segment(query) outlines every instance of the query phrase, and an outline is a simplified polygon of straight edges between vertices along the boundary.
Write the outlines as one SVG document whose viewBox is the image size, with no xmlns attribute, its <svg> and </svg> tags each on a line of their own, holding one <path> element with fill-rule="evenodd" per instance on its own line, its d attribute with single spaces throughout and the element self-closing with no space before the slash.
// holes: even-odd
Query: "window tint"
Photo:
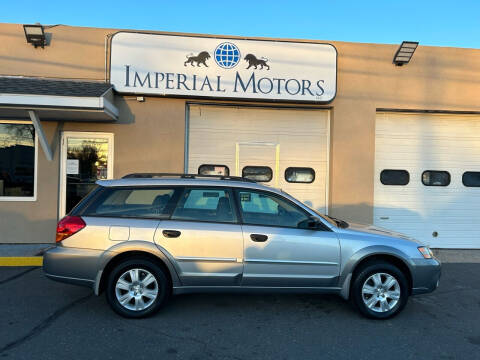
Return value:
<svg viewBox="0 0 480 360">
<path fill-rule="evenodd" d="M 198 170 L 198 174 L 203 175 L 214 175 L 229 176 L 230 174 L 229 169 L 227 166 L 223 165 L 216 165 L 204 164 L 200 166 Z"/>
<path fill-rule="evenodd" d="M 202 221 L 225 222 L 233 223 L 237 221 L 233 210 L 231 194 L 229 190 L 210 188 L 205 188 L 203 189 L 186 189 L 178 203 L 178 204 L 171 218 L 175 220 L 191 220 Z"/>
<path fill-rule="evenodd" d="M 167 188 L 161 188 L 153 189 L 149 188 L 141 189 L 105 188 L 104 190 L 94 202 L 86 208 L 82 215 L 91 216 L 133 217 L 160 218 L 168 218 L 169 214 L 168 208 L 172 208 L 166 205 L 172 202 L 175 191 L 181 191 Z"/>
<path fill-rule="evenodd" d="M 0 123 L 0 199 L 3 197 L 34 197 L 35 152 L 35 131 L 33 125 L 29 124 L 11 123 Z"/>
<path fill-rule="evenodd" d="M 279 197 L 262 192 L 244 190 L 240 190 L 238 194 L 244 224 L 248 224 L 290 227 L 297 228 L 302 226 L 309 217 L 304 211 L 287 201 Z"/>
<path fill-rule="evenodd" d="M 450 174 L 446 171 L 437 171 L 427 170 L 422 173 L 422 183 L 426 186 L 448 186 L 450 183 L 451 179 Z"/>
<path fill-rule="evenodd" d="M 410 179 L 409 172 L 405 170 L 392 170 L 386 169 L 381 172 L 380 176 L 380 180 L 383 185 L 406 185 L 408 184 Z"/>
<path fill-rule="evenodd" d="M 469 171 L 471 172 L 465 172 L 462 177 L 462 181 L 464 186 L 469 187 L 480 187 L 480 172 L 473 172 Z"/>
<path fill-rule="evenodd" d="M 273 172 L 271 168 L 266 166 L 245 166 L 242 170 L 242 177 L 248 178 L 249 179 L 260 182 L 267 182 L 271 181 L 273 176 Z"/>
<path fill-rule="evenodd" d="M 296 167 L 290 167 L 285 170 L 285 180 L 290 183 L 311 183 L 314 181 L 315 177 L 315 172 L 312 168 Z"/>
</svg>

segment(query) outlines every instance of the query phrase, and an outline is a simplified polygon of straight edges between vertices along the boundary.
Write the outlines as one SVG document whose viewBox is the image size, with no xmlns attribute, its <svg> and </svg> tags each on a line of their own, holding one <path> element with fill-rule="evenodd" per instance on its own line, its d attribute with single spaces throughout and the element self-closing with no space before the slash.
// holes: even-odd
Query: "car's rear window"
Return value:
<svg viewBox="0 0 480 360">
<path fill-rule="evenodd" d="M 178 189 L 165 187 L 159 188 L 127 188 L 121 187 L 117 188 L 113 188 L 106 187 L 82 212 L 83 216 L 135 217 L 146 218 L 168 218 L 170 214 L 170 207 L 174 202 L 174 196 Z"/>
</svg>

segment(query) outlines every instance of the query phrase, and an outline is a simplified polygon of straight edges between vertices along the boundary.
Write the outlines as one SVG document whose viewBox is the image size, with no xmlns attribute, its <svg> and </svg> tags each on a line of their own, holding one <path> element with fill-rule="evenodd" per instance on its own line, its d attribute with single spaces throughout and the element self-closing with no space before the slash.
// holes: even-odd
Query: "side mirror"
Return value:
<svg viewBox="0 0 480 360">
<path fill-rule="evenodd" d="M 310 216 L 307 220 L 304 220 L 298 224 L 298 227 L 302 229 L 309 229 L 314 230 L 319 228 L 321 223 L 320 219 L 314 216 Z"/>
<path fill-rule="evenodd" d="M 314 216 L 312 216 L 308 219 L 307 226 L 310 229 L 318 229 L 321 223 L 320 219 Z"/>
<path fill-rule="evenodd" d="M 312 216 L 307 219 L 302 221 L 298 224 L 298 228 L 307 229 L 311 229 L 313 230 L 318 229 L 321 227 L 321 223 L 320 219 L 314 216 Z"/>
</svg>

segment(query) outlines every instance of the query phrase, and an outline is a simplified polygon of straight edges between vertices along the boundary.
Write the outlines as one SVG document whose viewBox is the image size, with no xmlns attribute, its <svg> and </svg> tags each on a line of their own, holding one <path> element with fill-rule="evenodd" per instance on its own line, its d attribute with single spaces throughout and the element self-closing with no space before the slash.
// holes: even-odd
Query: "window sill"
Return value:
<svg viewBox="0 0 480 360">
<path fill-rule="evenodd" d="M 2 201 L 9 202 L 32 202 L 37 201 L 37 200 L 36 196 L 32 197 L 16 197 L 0 196 L 0 202 L 4 202 Z"/>
</svg>

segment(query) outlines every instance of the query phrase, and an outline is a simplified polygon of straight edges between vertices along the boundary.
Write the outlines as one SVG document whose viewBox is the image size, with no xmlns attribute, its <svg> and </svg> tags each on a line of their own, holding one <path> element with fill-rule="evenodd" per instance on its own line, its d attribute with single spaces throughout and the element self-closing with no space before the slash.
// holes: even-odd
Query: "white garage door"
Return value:
<svg viewBox="0 0 480 360">
<path fill-rule="evenodd" d="M 374 203 L 374 221 L 376 225 L 405 233 L 438 248 L 480 248 L 480 116 L 378 113 L 376 123 L 375 176 Z"/>
<path fill-rule="evenodd" d="M 214 167 L 221 172 L 222 166 L 227 166 L 231 176 L 241 176 L 249 171 L 266 172 L 266 178 L 272 177 L 265 184 L 280 188 L 325 214 L 327 201 L 329 113 L 327 110 L 314 110 L 218 106 L 200 105 L 191 105 L 189 109 L 188 144 L 188 162 L 185 167 L 189 173 L 197 173 L 201 165 L 218 165 Z M 286 175 L 291 180 L 310 182 L 286 182 Z"/>
</svg>

